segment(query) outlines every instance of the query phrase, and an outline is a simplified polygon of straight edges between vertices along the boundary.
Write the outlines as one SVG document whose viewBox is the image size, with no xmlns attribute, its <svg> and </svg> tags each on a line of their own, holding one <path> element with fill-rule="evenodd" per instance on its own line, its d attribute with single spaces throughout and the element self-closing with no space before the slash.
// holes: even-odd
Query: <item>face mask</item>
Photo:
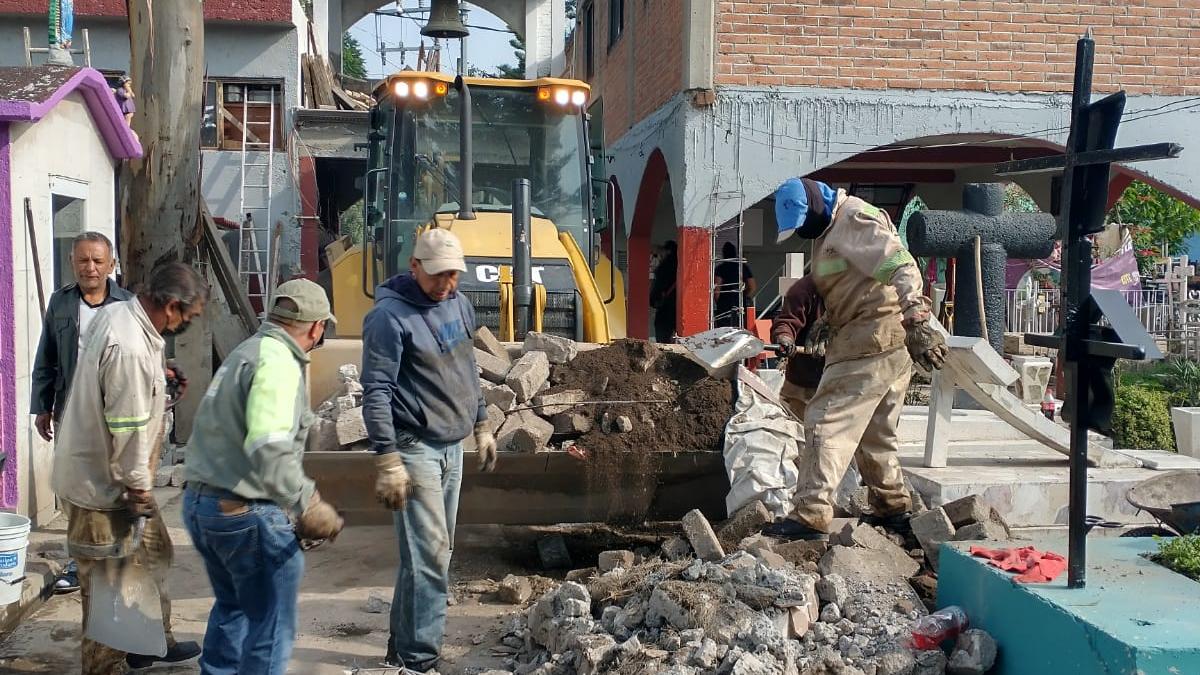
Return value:
<svg viewBox="0 0 1200 675">
<path fill-rule="evenodd" d="M 181 334 L 189 328 L 191 321 L 189 320 L 184 322 L 174 328 L 167 328 L 162 331 L 162 336 L 176 336 Z"/>
</svg>

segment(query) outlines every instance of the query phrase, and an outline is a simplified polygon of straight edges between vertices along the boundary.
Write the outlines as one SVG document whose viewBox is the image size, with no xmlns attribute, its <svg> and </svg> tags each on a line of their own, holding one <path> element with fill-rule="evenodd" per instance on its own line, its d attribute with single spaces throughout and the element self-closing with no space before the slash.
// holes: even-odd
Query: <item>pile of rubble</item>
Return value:
<svg viewBox="0 0 1200 675">
<path fill-rule="evenodd" d="M 928 612 L 910 580 L 921 572 L 922 548 L 905 549 L 905 539 L 846 518 L 830 541 L 779 542 L 756 533 L 771 516 L 759 501 L 741 509 L 715 532 L 699 510 L 687 514 L 682 523 L 685 536 L 668 538 L 658 550 L 611 551 L 600 554 L 596 568 L 571 572 L 564 583 L 541 594 L 525 614 L 513 619 L 499 648 L 510 654 L 505 667 L 519 675 L 561 675 L 602 673 L 696 675 L 703 673 L 753 675 L 782 673 L 896 675 L 982 675 L 992 667 L 996 654 L 994 641 L 981 630 L 964 632 L 949 658 L 941 650 L 917 651 L 908 646 L 914 623 Z"/>
<path fill-rule="evenodd" d="M 732 391 L 728 384 L 710 378 L 703 369 L 681 354 L 662 351 L 651 343 L 639 340 L 620 340 L 611 345 L 582 351 L 575 341 L 544 333 L 529 333 L 523 344 L 507 345 L 498 341 L 485 326 L 475 334 L 475 355 L 490 428 L 496 434 L 499 451 L 526 453 L 577 448 L 581 455 L 604 455 L 609 451 L 651 450 L 657 452 L 720 451 L 724 427 L 732 411 Z M 308 446 L 310 450 L 357 450 L 366 448 L 366 432 L 362 412 L 362 388 L 355 365 L 347 364 L 338 369 L 342 384 L 336 393 L 318 406 Z"/>
</svg>

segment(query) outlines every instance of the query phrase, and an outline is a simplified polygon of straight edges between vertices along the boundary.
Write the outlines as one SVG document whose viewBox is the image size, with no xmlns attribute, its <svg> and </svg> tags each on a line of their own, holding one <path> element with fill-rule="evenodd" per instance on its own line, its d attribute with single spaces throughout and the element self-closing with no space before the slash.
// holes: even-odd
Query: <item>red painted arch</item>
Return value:
<svg viewBox="0 0 1200 675">
<path fill-rule="evenodd" d="M 654 216 L 661 191 L 669 180 L 669 172 L 663 153 L 657 148 L 649 155 L 638 189 L 629 233 L 627 283 L 628 292 L 627 311 L 627 332 L 630 337 L 647 339 L 649 335 L 649 303 L 651 240 Z"/>
</svg>

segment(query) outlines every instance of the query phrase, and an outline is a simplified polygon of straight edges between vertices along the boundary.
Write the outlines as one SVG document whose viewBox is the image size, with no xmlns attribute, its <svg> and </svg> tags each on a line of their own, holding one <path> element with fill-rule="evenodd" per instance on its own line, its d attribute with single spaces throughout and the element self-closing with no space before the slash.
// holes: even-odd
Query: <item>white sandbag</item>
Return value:
<svg viewBox="0 0 1200 675">
<path fill-rule="evenodd" d="M 798 474 L 796 463 L 798 452 L 797 438 L 802 438 L 802 425 L 791 416 L 771 393 L 769 387 L 753 373 L 739 366 L 735 412 L 726 426 L 724 452 L 725 464 L 731 487 L 726 499 L 727 512 L 731 514 L 753 499 L 761 500 L 775 517 L 782 517 L 792 510 L 792 498 L 797 486 Z"/>
</svg>

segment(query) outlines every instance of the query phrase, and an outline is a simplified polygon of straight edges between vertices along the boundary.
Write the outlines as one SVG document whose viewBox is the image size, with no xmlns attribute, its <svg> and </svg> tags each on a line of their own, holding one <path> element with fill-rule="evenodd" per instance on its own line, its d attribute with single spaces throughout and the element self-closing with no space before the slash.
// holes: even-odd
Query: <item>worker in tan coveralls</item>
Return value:
<svg viewBox="0 0 1200 675">
<path fill-rule="evenodd" d="M 99 310 L 83 337 L 76 370 L 55 444 L 52 485 L 68 516 L 68 551 L 78 562 L 85 631 L 82 646 L 82 675 L 117 675 L 161 661 L 176 662 L 195 657 L 201 651 L 196 642 L 177 643 L 173 638 L 165 579 L 174 553 L 168 532 L 151 492 L 163 438 L 166 391 L 163 337 L 182 333 L 193 318 L 201 314 L 208 299 L 208 286 L 192 267 L 171 262 L 153 270 L 145 291 L 126 301 L 112 303 Z M 93 574 L 105 572 L 107 560 L 124 557 L 132 541 L 135 521 L 147 517 L 142 539 L 132 554 L 135 561 L 151 570 L 158 586 L 168 650 L 164 657 L 124 653 L 86 638 Z"/>
<path fill-rule="evenodd" d="M 794 511 L 786 518 L 763 529 L 767 535 L 796 539 L 827 538 L 834 514 L 834 492 L 853 457 L 868 488 L 873 523 L 894 527 L 906 527 L 912 504 L 903 480 L 897 453 L 897 427 L 914 360 L 927 370 L 942 367 L 946 354 L 945 340 L 929 325 L 930 301 L 922 294 L 922 279 L 913 256 L 905 249 L 888 215 L 873 205 L 819 182 L 808 179 L 789 179 L 776 192 L 776 213 L 780 242 L 794 234 L 813 240 L 812 269 L 815 288 L 823 299 L 829 331 L 825 371 L 805 413 L 806 447 L 802 460 Z"/>
</svg>

